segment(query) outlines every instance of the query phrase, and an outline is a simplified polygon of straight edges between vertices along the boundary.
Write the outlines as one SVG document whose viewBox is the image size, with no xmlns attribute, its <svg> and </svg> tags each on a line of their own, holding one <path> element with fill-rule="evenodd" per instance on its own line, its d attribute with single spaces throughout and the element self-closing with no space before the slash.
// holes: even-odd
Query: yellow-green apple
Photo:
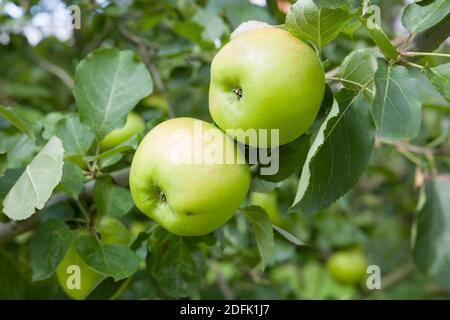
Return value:
<svg viewBox="0 0 450 320">
<path fill-rule="evenodd" d="M 341 283 L 353 285 L 358 283 L 365 277 L 367 266 L 367 261 L 364 255 L 360 249 L 356 248 L 356 249 L 341 251 L 335 253 L 328 258 L 327 263 L 327 268 L 331 276 L 336 280 Z"/>
<path fill-rule="evenodd" d="M 127 117 L 125 126 L 119 129 L 114 130 L 108 134 L 104 137 L 100 144 L 101 150 L 105 151 L 111 149 L 128 140 L 133 136 L 137 134 L 142 133 L 145 129 L 145 123 L 141 116 L 134 112 L 130 112 Z"/>
<path fill-rule="evenodd" d="M 224 224 L 235 212 L 246 195 L 249 187 L 250 179 L 250 172 L 243 155 L 237 147 L 234 141 L 217 128 L 209 123 L 191 118 L 176 118 L 165 121 L 154 128 L 144 137 L 134 156 L 130 171 L 130 189 L 136 206 L 144 213 L 172 233 L 182 236 L 197 236 L 207 234 Z"/>
<path fill-rule="evenodd" d="M 269 130 L 274 129 L 279 129 L 279 144 L 285 144 L 295 139 L 308 130 L 316 117 L 321 104 L 325 88 L 323 67 L 320 60 L 314 51 L 306 44 L 287 31 L 274 27 L 268 27 L 245 32 L 234 38 L 221 49 L 214 58 L 211 67 L 211 80 L 209 94 L 209 104 L 210 112 L 215 123 L 222 129 L 239 141 L 254 147 L 272 147 L 277 146 L 277 141 L 271 138 Z M 257 141 L 250 139 L 248 135 L 242 135 L 242 130 L 254 129 L 259 130 L 258 134 L 264 133 L 262 129 L 266 129 L 268 142 L 266 146 L 261 139 Z M 236 130 L 240 128 L 241 132 L 230 132 L 226 129 Z"/>
<path fill-rule="evenodd" d="M 80 257 L 76 249 L 76 239 L 70 245 L 63 259 L 56 269 L 56 274 L 59 284 L 67 295 L 73 299 L 80 300 L 86 298 L 91 292 L 105 277 L 87 265 L 85 261 Z M 109 217 L 104 217 L 100 222 L 98 228 L 101 238 L 102 244 L 128 244 L 131 238 L 130 234 L 124 225 L 117 219 Z M 78 235 L 88 234 L 86 230 Z M 79 277 L 78 279 L 74 277 Z"/>
</svg>

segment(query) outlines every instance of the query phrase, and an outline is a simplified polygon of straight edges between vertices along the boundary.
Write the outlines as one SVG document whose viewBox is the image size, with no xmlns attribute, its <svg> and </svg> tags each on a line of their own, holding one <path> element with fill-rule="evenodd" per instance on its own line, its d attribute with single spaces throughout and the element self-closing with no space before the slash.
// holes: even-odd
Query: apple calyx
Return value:
<svg viewBox="0 0 450 320">
<path fill-rule="evenodd" d="M 240 87 L 235 87 L 237 88 L 233 88 L 232 91 L 237 97 L 238 100 L 242 98 L 242 88 Z"/>
</svg>

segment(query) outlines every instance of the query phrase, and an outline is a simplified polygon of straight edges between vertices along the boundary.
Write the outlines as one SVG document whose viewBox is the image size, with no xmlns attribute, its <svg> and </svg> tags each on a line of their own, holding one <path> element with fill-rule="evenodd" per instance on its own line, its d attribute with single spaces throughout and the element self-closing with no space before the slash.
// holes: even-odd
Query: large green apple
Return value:
<svg viewBox="0 0 450 320">
<path fill-rule="evenodd" d="M 211 68 L 211 81 L 209 93 L 209 106 L 211 115 L 215 122 L 222 130 L 233 129 L 279 129 L 279 144 L 285 144 L 295 139 L 308 130 L 315 118 L 321 105 L 325 87 L 323 70 L 320 60 L 313 50 L 306 44 L 286 31 L 275 27 L 270 27 L 249 31 L 239 35 L 223 47 L 217 54 L 213 60 Z M 250 141 L 241 135 L 232 135 L 240 142 L 254 146 L 265 147 L 260 142 Z M 276 141 L 269 141 L 269 146 L 276 147 Z"/>
<path fill-rule="evenodd" d="M 128 140 L 133 136 L 142 132 L 145 130 L 145 123 L 141 116 L 134 112 L 130 112 L 128 115 L 125 126 L 119 129 L 114 130 L 105 136 L 101 142 L 100 146 L 103 151 L 111 149 Z"/>
<path fill-rule="evenodd" d="M 209 123 L 191 118 L 177 118 L 163 122 L 151 130 L 143 139 L 134 156 L 130 171 L 130 189 L 136 206 L 144 213 L 172 233 L 182 236 L 197 236 L 207 234 L 224 224 L 234 213 L 238 209 L 248 190 L 250 181 L 250 172 L 243 155 L 236 146 L 235 142 L 218 129 Z"/>
<path fill-rule="evenodd" d="M 76 249 L 76 241 L 73 241 L 60 264 L 58 266 L 56 270 L 56 275 L 59 283 L 66 294 L 73 299 L 80 300 L 86 298 L 90 293 L 105 277 L 105 276 L 97 272 L 93 269 L 89 267 L 79 255 Z M 109 217 L 104 217 L 100 222 L 98 226 L 98 230 L 102 239 L 102 243 L 107 244 L 117 243 L 126 244 L 130 242 L 131 237 L 127 229 L 119 220 Z M 70 267 L 75 266 L 79 268 L 79 273 L 75 274 L 81 278 L 79 278 L 79 288 L 70 284 L 76 271 Z M 87 230 L 86 232 L 81 232 L 80 235 L 87 234 Z"/>
<path fill-rule="evenodd" d="M 341 283 L 353 285 L 359 283 L 365 277 L 366 273 L 367 265 L 367 261 L 364 255 L 360 249 L 350 249 L 352 250 L 340 251 L 335 253 L 328 258 L 327 263 L 327 268 L 331 276 L 336 280 Z"/>
</svg>

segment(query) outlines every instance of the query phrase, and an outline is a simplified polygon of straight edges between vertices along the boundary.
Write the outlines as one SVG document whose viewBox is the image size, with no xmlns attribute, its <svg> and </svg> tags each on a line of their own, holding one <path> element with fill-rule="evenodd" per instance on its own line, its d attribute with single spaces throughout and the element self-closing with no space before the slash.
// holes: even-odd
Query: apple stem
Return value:
<svg viewBox="0 0 450 320">
<path fill-rule="evenodd" d="M 161 202 L 165 202 L 166 201 L 166 197 L 164 193 L 161 191 L 159 193 L 159 198 Z"/>
</svg>

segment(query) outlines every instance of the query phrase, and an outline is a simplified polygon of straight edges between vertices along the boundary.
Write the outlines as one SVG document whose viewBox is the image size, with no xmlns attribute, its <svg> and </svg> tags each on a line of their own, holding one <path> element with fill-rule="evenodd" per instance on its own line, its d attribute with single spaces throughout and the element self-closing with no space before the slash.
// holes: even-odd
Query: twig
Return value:
<svg viewBox="0 0 450 320">
<path fill-rule="evenodd" d="M 65 193 L 55 193 L 49 200 L 41 211 L 37 212 L 28 219 L 23 221 L 10 221 L 6 223 L 0 223 L 0 244 L 7 242 L 19 235 L 33 229 L 37 227 L 40 221 L 42 211 L 52 206 L 61 202 L 69 200 L 71 198 Z M 128 186 L 129 167 L 112 173 L 111 175 L 116 183 L 123 186 Z M 85 185 L 81 195 L 83 197 L 88 197 L 92 195 L 92 191 L 95 181 L 88 181 Z"/>
<path fill-rule="evenodd" d="M 381 283 L 381 288 L 384 290 L 388 288 L 393 286 L 411 275 L 412 273 L 416 271 L 416 269 L 415 265 L 411 264 L 407 264 L 388 274 L 386 276 L 382 278 Z"/>
<path fill-rule="evenodd" d="M 144 63 L 147 67 L 151 74 L 156 86 L 157 90 L 162 94 L 166 101 L 168 106 L 168 113 L 170 118 L 175 117 L 174 109 L 167 91 L 165 86 L 161 75 L 154 62 L 153 56 L 150 54 L 149 49 L 157 49 L 158 45 L 153 43 L 142 37 L 136 35 L 128 31 L 123 25 L 119 24 L 118 29 L 122 36 L 130 42 L 137 46 L 140 55 Z"/>
<path fill-rule="evenodd" d="M 71 91 L 74 85 L 74 82 L 72 78 L 65 70 L 60 67 L 55 65 L 47 60 L 39 56 L 33 52 L 29 51 L 31 57 L 40 67 L 58 78 L 59 78 Z"/>
<path fill-rule="evenodd" d="M 374 95 L 374 92 L 370 89 L 365 86 L 361 85 L 361 84 L 344 78 L 338 77 L 327 77 L 326 80 L 331 80 L 336 81 L 343 82 L 355 85 L 361 88 L 362 89 L 367 90 L 370 94 Z"/>
</svg>

